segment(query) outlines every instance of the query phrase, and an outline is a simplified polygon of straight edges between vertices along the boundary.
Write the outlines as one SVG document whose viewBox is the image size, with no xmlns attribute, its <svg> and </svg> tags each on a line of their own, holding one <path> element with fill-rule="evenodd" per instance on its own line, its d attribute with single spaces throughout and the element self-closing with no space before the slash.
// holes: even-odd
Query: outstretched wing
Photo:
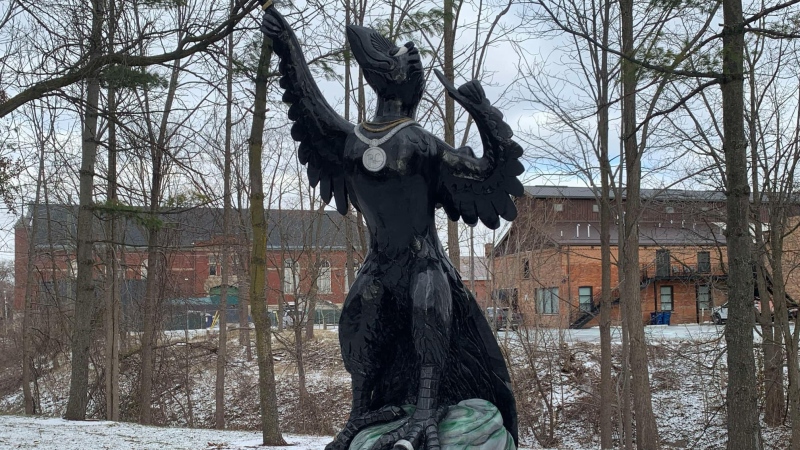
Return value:
<svg viewBox="0 0 800 450">
<path fill-rule="evenodd" d="M 455 149 L 439 141 L 442 154 L 437 200 L 444 208 L 449 218 L 455 221 L 462 217 L 467 224 L 474 225 L 480 220 L 489 228 L 496 229 L 500 224 L 500 217 L 510 221 L 516 218 L 517 211 L 511 196 L 522 197 L 525 189 L 517 177 L 525 171 L 519 159 L 524 151 L 512 138 L 513 134 L 509 125 L 503 121 L 503 114 L 489 103 L 479 82 L 474 80 L 456 89 L 437 69 L 436 74 L 448 92 L 472 117 L 481 135 L 484 153 L 483 158 L 476 158 L 470 148 Z"/>
<path fill-rule="evenodd" d="M 293 31 L 285 19 L 272 5 L 265 9 L 261 30 L 266 35 L 273 40 L 273 50 L 280 57 L 279 71 L 282 76 L 280 80 L 280 87 L 285 89 L 282 100 L 290 105 L 288 112 L 289 119 L 295 122 L 291 129 L 291 137 L 300 143 L 298 150 L 298 160 L 307 167 L 308 178 L 312 187 L 319 186 L 321 196 L 327 205 L 334 196 L 336 201 L 336 207 L 339 213 L 346 214 L 348 205 L 348 197 L 343 168 L 343 152 L 348 134 L 352 132 L 353 125 L 338 115 L 327 102 L 314 81 L 308 66 L 302 54 L 299 43 Z"/>
</svg>

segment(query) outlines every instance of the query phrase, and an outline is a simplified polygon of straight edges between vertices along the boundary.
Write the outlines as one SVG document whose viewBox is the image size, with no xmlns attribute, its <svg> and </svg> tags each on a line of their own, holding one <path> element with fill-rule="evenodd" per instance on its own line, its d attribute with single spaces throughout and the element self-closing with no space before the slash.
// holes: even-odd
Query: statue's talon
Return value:
<svg viewBox="0 0 800 450">
<path fill-rule="evenodd" d="M 448 406 L 440 406 L 437 410 L 416 418 L 412 416 L 407 423 L 397 429 L 385 434 L 371 446 L 370 450 L 419 450 L 423 449 L 430 450 L 439 450 L 441 449 L 438 433 L 438 428 L 439 424 L 446 414 L 448 410 Z"/>
<path fill-rule="evenodd" d="M 396 447 L 396 443 L 402 439 L 402 435 L 406 433 L 407 425 L 404 425 L 399 428 L 383 435 L 371 446 L 370 450 L 390 450 Z"/>
<path fill-rule="evenodd" d="M 395 449 L 406 450 L 415 450 L 412 444 L 408 441 L 404 439 L 400 439 L 400 440 L 396 442 L 393 448 Z"/>
<path fill-rule="evenodd" d="M 372 411 L 350 418 L 343 429 L 337 435 L 334 440 L 325 447 L 325 450 L 347 450 L 351 442 L 360 431 L 372 425 L 376 424 L 389 422 L 404 417 L 406 414 L 402 408 L 395 406 L 385 406 L 375 411 Z"/>
</svg>

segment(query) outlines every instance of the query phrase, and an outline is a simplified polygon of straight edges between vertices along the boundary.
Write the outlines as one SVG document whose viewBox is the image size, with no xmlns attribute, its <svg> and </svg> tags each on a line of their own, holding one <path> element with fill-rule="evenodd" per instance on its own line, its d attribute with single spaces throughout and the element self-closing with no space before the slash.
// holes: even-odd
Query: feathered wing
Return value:
<svg viewBox="0 0 800 450">
<path fill-rule="evenodd" d="M 308 178 L 312 187 L 319 185 L 321 198 L 328 204 L 333 196 L 336 201 L 336 207 L 339 213 L 346 214 L 348 206 L 348 197 L 343 168 L 343 154 L 347 137 L 353 130 L 353 125 L 337 114 L 324 98 L 314 80 L 300 49 L 296 36 L 282 15 L 273 7 L 268 7 L 265 11 L 261 29 L 273 42 L 273 50 L 280 58 L 279 71 L 282 76 L 279 83 L 284 90 L 283 101 L 290 104 L 288 116 L 294 123 L 291 129 L 291 137 L 300 143 L 298 150 L 298 160 L 307 167 Z"/>
<path fill-rule="evenodd" d="M 442 206 L 450 219 L 456 221 L 461 217 L 468 225 L 475 225 L 479 220 L 493 230 L 500 226 L 500 217 L 510 221 L 516 217 L 517 211 L 511 196 L 518 197 L 524 196 L 524 187 L 517 177 L 525 171 L 520 159 L 524 151 L 512 138 L 513 134 L 510 127 L 503 119 L 502 113 L 490 104 L 479 82 L 474 80 L 456 88 L 444 78 L 440 71 L 435 72 L 448 92 L 472 117 L 481 135 L 484 152 L 483 158 L 475 158 L 469 148 L 456 150 L 444 144 L 438 145 L 443 152 L 437 194 L 437 200 Z"/>
</svg>

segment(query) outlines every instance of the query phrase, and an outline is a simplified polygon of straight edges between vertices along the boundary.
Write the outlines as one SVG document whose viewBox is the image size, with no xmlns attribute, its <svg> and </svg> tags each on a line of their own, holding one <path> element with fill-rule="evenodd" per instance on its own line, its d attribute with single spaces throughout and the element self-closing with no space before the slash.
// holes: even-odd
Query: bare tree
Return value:
<svg viewBox="0 0 800 450">
<path fill-rule="evenodd" d="M 121 247 L 117 242 L 120 236 L 119 224 L 116 215 L 112 213 L 107 218 L 105 232 L 107 237 L 105 258 L 106 272 L 105 293 L 106 297 L 105 306 L 105 376 L 106 420 L 119 421 L 120 392 L 119 387 L 120 363 L 119 353 L 120 349 L 120 331 L 121 309 L 120 287 L 121 281 L 119 262 L 121 255 Z M 107 94 L 108 124 L 107 175 L 107 184 L 106 199 L 107 205 L 113 208 L 118 203 L 117 162 L 117 89 L 113 86 L 109 86 Z M 110 26 L 107 37 L 109 52 L 113 52 L 114 40 L 116 33 L 116 28 L 113 24 L 116 16 L 116 6 L 113 2 L 109 2 L 108 14 Z"/>
<path fill-rule="evenodd" d="M 118 47 L 123 50 L 112 53 L 90 56 L 91 52 L 71 41 L 75 34 L 62 28 L 69 25 L 69 21 L 64 21 L 62 14 L 66 12 L 33 3 L 25 11 L 38 19 L 30 21 L 45 32 L 44 41 L 69 42 L 48 52 L 35 45 L 32 52 L 24 52 L 29 59 L 22 64 L 18 58 L 13 58 L 14 51 L 0 59 L 7 72 L 10 87 L 0 99 L 0 117 L 5 116 L 27 102 L 47 96 L 61 89 L 94 77 L 105 68 L 116 65 L 131 67 L 144 67 L 166 63 L 205 51 L 213 44 L 223 39 L 234 30 L 235 26 L 258 6 L 258 0 L 238 0 L 235 6 L 233 15 L 224 14 L 223 20 L 216 17 L 221 11 L 210 8 L 207 13 L 198 15 L 198 21 L 169 31 L 178 42 L 174 50 L 148 56 L 138 52 L 139 43 L 151 39 L 151 25 Z M 51 64 L 55 58 L 60 68 L 56 71 L 52 71 Z M 203 30 L 198 34 L 189 34 L 186 30 Z M 43 77 L 28 77 L 34 73 L 44 73 Z M 34 70 L 22 71 L 18 67 L 30 67 Z M 2 27 L 0 31 L 11 31 L 12 27 Z M 76 48 L 81 51 L 73 52 Z"/>
<path fill-rule="evenodd" d="M 83 124 L 78 218 L 77 223 L 77 253 L 76 258 L 78 262 L 74 324 L 72 336 L 72 360 L 69 398 L 65 418 L 71 420 L 84 420 L 88 401 L 89 353 L 92 334 L 92 322 L 96 308 L 95 291 L 93 277 L 94 261 L 93 248 L 95 240 L 93 230 L 93 198 L 95 163 L 97 156 L 97 127 L 100 85 L 99 74 L 95 69 L 88 73 Z M 92 4 L 92 18 L 91 33 L 89 37 L 89 62 L 94 62 L 102 56 L 104 46 L 102 40 L 103 26 L 105 19 L 105 3 L 101 0 L 93 0 Z"/>
<path fill-rule="evenodd" d="M 147 245 L 147 280 L 143 311 L 142 352 L 139 399 L 140 413 L 139 421 L 143 424 L 152 424 L 151 405 L 155 358 L 153 350 L 156 341 L 157 325 L 157 313 L 161 289 L 166 262 L 161 247 L 164 243 L 160 239 L 159 233 L 161 224 L 158 217 L 160 210 L 163 181 L 164 160 L 168 134 L 167 125 L 178 82 L 178 77 L 180 70 L 180 61 L 176 60 L 172 67 L 167 97 L 159 128 L 155 130 L 148 126 L 152 170 L 148 206 L 149 219 L 147 223 L 148 240 Z M 145 113 L 149 112 L 149 97 L 146 90 L 143 97 Z"/>
<path fill-rule="evenodd" d="M 777 122 L 783 117 L 780 113 L 771 114 L 766 107 L 776 88 L 777 77 L 782 68 L 782 64 L 774 64 L 767 77 L 759 76 L 765 67 L 756 68 L 764 57 L 770 58 L 766 40 L 759 36 L 755 36 L 755 41 L 748 43 L 748 50 L 745 54 L 749 95 L 748 110 L 746 116 L 750 144 L 750 169 L 751 173 L 754 241 L 753 254 L 756 287 L 763 305 L 773 304 L 777 301 L 784 301 L 771 298 L 767 285 L 769 262 L 763 219 L 764 200 L 771 204 L 771 193 L 763 193 L 763 189 L 774 190 L 771 173 L 779 171 L 779 167 L 768 167 L 759 163 L 761 158 L 768 159 L 767 154 L 771 139 L 764 135 L 773 116 Z M 756 318 L 761 329 L 764 364 L 763 389 L 764 393 L 764 421 L 769 426 L 777 426 L 782 423 L 785 406 L 782 345 L 782 332 L 772 324 L 773 307 L 762 307 L 761 314 Z M 780 52 L 774 60 L 779 62 L 783 59 Z M 772 159 L 776 163 L 783 163 L 782 158 Z M 781 211 L 771 211 L 777 216 L 781 216 Z M 778 219 L 778 224 L 783 224 L 782 228 L 786 228 L 782 220 Z M 782 235 L 774 237 L 782 242 Z M 780 139 L 776 139 L 776 143 L 780 146 Z M 762 181 L 761 172 L 766 178 Z M 779 258 L 777 263 L 783 265 Z M 776 156 L 782 152 L 776 151 Z"/>
<path fill-rule="evenodd" d="M 639 234 L 638 219 L 641 213 L 641 197 L 640 192 L 641 174 L 641 154 L 637 145 L 636 124 L 636 94 L 637 90 L 636 67 L 630 60 L 623 59 L 621 68 L 622 90 L 622 136 L 625 159 L 626 179 L 626 195 L 622 227 L 622 281 L 620 291 L 630 344 L 630 362 L 632 366 L 633 392 L 636 426 L 636 439 L 637 447 L 647 450 L 656 450 L 660 445 L 651 400 L 647 351 L 642 320 L 639 280 Z M 620 0 L 620 7 L 622 38 L 622 53 L 632 58 L 635 54 L 633 32 L 633 0 Z"/>
<path fill-rule="evenodd" d="M 590 93 L 590 104 L 585 105 L 559 97 L 557 88 L 544 78 L 558 78 L 539 73 L 526 60 L 521 78 L 526 94 L 532 95 L 532 100 L 557 119 L 534 130 L 523 130 L 523 135 L 530 141 L 533 148 L 541 148 L 544 158 L 551 160 L 556 169 L 575 174 L 595 189 L 600 210 L 601 271 L 600 326 L 601 347 L 600 420 L 601 448 L 612 448 L 612 408 L 614 403 L 611 370 L 611 319 L 612 287 L 611 276 L 612 268 L 610 238 L 613 208 L 610 194 L 616 183 L 609 156 L 609 133 L 612 102 L 610 92 L 614 91 L 619 65 L 608 62 L 613 20 L 612 15 L 617 13 L 610 2 L 549 2 L 550 11 L 566 24 L 592 36 L 600 45 L 596 45 L 574 36 L 567 40 L 565 52 L 577 55 L 575 71 L 584 75 L 573 83 L 575 87 Z M 581 119 L 596 113 L 596 123 L 588 122 Z M 555 140 L 551 143 L 551 134 L 570 136 Z M 544 16 L 545 28 L 550 28 L 550 17 Z M 525 55 L 524 49 L 518 49 L 519 53 Z M 558 31 L 555 36 L 559 37 L 563 34 Z"/>
<path fill-rule="evenodd" d="M 444 24 L 443 37 L 444 56 L 443 59 L 443 72 L 447 80 L 454 83 L 454 55 L 455 37 L 454 0 L 444 0 L 443 13 Z M 444 131 L 444 141 L 455 148 L 455 123 L 456 121 L 454 99 L 445 94 Z M 458 229 L 459 227 L 458 221 L 447 221 L 447 233 L 448 255 L 454 263 L 460 262 L 460 246 Z"/>
<path fill-rule="evenodd" d="M 721 82 L 723 125 L 723 147 L 725 164 L 727 207 L 726 241 L 729 266 L 728 297 L 729 313 L 728 324 L 725 329 L 725 337 L 728 347 L 727 358 L 729 374 L 729 387 L 726 399 L 728 415 L 728 449 L 759 449 L 763 447 L 759 427 L 753 346 L 753 328 L 752 300 L 753 284 L 749 219 L 749 183 L 747 177 L 747 142 L 744 130 L 744 20 L 741 0 L 723 0 L 724 30 L 722 52 L 722 72 L 725 80 Z"/>
<path fill-rule="evenodd" d="M 39 230 L 39 215 L 37 209 L 41 201 L 41 192 L 43 187 L 45 174 L 45 152 L 46 140 L 42 133 L 38 133 L 39 137 L 39 150 L 37 178 L 35 194 L 32 208 L 33 210 L 30 214 L 30 225 L 27 231 L 29 243 L 27 251 L 26 271 L 29 275 L 25 282 L 22 327 L 22 383 L 25 414 L 35 414 L 35 404 L 31 390 L 33 361 L 32 336 L 32 304 L 37 286 L 35 286 L 36 277 L 32 276 L 36 259 L 36 235 Z"/>
<path fill-rule="evenodd" d="M 272 55 L 272 42 L 265 36 L 261 44 L 255 82 L 255 91 L 253 111 L 253 118 L 250 134 L 248 155 L 250 186 L 250 201 L 252 236 L 252 247 L 250 265 L 250 299 L 256 336 L 256 350 L 259 373 L 259 404 L 261 416 L 262 440 L 263 445 L 286 445 L 280 431 L 274 370 L 272 355 L 270 321 L 267 312 L 267 301 L 266 297 L 267 287 L 266 279 L 267 269 L 266 262 L 267 219 L 264 207 L 264 194 L 262 178 L 262 161 L 263 137 L 266 112 L 267 86 L 269 79 L 269 68 Z"/>
<path fill-rule="evenodd" d="M 788 324 L 787 287 L 791 285 L 789 274 L 796 268 L 796 261 L 786 256 L 795 251 L 792 235 L 797 231 L 797 224 L 789 217 L 797 215 L 796 188 L 796 172 L 800 157 L 800 149 L 797 138 L 800 133 L 800 91 L 796 85 L 788 85 L 782 82 L 787 72 L 791 72 L 797 57 L 796 46 L 789 41 L 768 41 L 762 36 L 756 36 L 747 45 L 748 51 L 744 54 L 749 92 L 749 107 L 745 118 L 749 133 L 751 174 L 753 190 L 752 225 L 754 246 L 753 257 L 762 312 L 757 317 L 762 334 L 762 349 L 764 356 L 764 418 L 767 425 L 776 426 L 783 423 L 786 410 L 783 367 L 784 357 L 781 347 L 785 344 L 789 391 L 789 419 L 793 426 L 800 423 L 798 409 L 800 389 L 795 388 L 798 382 L 797 332 L 792 332 Z M 792 430 L 791 448 L 800 448 L 800 434 Z"/>
<path fill-rule="evenodd" d="M 232 106 L 233 102 L 233 52 L 234 44 L 233 35 L 229 34 L 227 38 L 226 55 L 226 75 L 225 79 L 226 93 L 225 136 L 223 174 L 223 234 L 221 266 L 222 270 L 222 277 L 220 291 L 219 318 L 219 341 L 216 365 L 215 394 L 215 425 L 217 429 L 225 429 L 225 368 L 227 356 L 227 302 L 230 272 L 231 266 L 230 262 L 231 202 L 231 168 L 232 162 L 231 143 L 233 128 Z M 235 4 L 231 0 L 231 14 L 235 14 Z"/>
</svg>

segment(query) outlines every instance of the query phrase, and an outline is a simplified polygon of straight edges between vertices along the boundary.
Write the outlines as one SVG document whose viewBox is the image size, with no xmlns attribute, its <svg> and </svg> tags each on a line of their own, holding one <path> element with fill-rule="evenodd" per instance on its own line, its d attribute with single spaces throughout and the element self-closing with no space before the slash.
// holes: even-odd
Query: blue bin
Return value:
<svg viewBox="0 0 800 450">
<path fill-rule="evenodd" d="M 661 316 L 662 319 L 661 324 L 666 325 L 670 325 L 671 317 L 671 311 L 666 311 L 661 313 L 662 317 Z"/>
<path fill-rule="evenodd" d="M 651 325 L 655 325 L 658 324 L 658 314 L 660 313 L 655 312 L 651 312 L 650 315 L 650 320 L 649 324 Z"/>
</svg>

